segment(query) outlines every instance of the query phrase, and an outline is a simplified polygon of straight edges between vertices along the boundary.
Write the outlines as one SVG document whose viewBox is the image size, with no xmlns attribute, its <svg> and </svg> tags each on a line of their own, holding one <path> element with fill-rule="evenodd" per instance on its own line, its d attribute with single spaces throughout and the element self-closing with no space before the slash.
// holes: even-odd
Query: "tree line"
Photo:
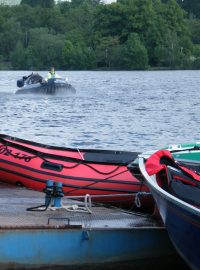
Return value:
<svg viewBox="0 0 200 270">
<path fill-rule="evenodd" d="M 33 70 L 45 70 L 54 65 L 56 69 L 71 70 L 142 70 L 152 68 L 162 68 L 177 69 L 200 68 L 200 13 L 198 7 L 200 0 L 122 0 L 109 4 L 104 4 L 99 0 L 75 0 L 55 3 L 54 0 L 22 0 L 20 5 L 12 6 L 0 5 L 0 69 Z M 196 1 L 197 7 L 193 8 Z"/>
</svg>

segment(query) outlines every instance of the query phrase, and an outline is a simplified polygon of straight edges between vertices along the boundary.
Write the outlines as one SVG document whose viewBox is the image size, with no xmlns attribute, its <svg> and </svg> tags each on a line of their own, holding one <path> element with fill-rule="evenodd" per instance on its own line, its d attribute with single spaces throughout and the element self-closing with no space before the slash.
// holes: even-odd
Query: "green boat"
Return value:
<svg viewBox="0 0 200 270">
<path fill-rule="evenodd" d="M 180 144 L 174 145 L 170 145 L 164 148 L 165 149 L 170 151 L 174 159 L 180 163 L 181 164 L 194 171 L 200 175 L 200 143 L 198 142 L 196 143 Z"/>
<path fill-rule="evenodd" d="M 178 144 L 168 145 L 161 149 L 170 151 L 175 160 L 176 160 L 188 166 L 192 169 L 199 172 L 200 175 L 200 142 L 198 143 Z M 139 162 L 138 158 L 131 162 L 128 166 L 128 168 L 131 172 L 135 174 L 139 180 L 144 181 L 144 179 L 140 171 L 139 166 Z M 150 156 L 155 152 L 157 152 L 155 150 L 153 151 L 146 152 L 144 153 Z"/>
<path fill-rule="evenodd" d="M 184 144 L 170 145 L 164 148 L 165 149 L 170 151 L 175 159 L 179 161 L 196 163 L 196 162 L 199 163 L 200 161 L 200 143 L 187 143 L 189 144 Z"/>
</svg>

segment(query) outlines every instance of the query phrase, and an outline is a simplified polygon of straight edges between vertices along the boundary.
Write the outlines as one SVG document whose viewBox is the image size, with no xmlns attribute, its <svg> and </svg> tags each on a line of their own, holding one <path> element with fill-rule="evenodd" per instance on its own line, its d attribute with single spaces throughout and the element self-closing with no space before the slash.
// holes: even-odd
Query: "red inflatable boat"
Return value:
<svg viewBox="0 0 200 270">
<path fill-rule="evenodd" d="M 104 150 L 76 149 L 58 147 L 41 144 L 4 135 L 0 135 L 0 181 L 6 182 L 12 184 L 21 185 L 36 190 L 42 191 L 46 184 L 47 179 L 63 183 L 63 190 L 66 196 L 81 196 L 87 194 L 98 197 L 96 201 L 107 202 L 113 202 L 134 201 L 134 196 L 137 192 L 144 191 L 148 191 L 146 186 L 129 172 L 126 165 L 137 158 L 138 153 L 132 152 Z M 96 195 L 111 195 L 115 195 L 112 197 L 104 197 L 100 198 Z M 130 194 L 130 196 L 124 196 L 124 194 Z"/>
</svg>

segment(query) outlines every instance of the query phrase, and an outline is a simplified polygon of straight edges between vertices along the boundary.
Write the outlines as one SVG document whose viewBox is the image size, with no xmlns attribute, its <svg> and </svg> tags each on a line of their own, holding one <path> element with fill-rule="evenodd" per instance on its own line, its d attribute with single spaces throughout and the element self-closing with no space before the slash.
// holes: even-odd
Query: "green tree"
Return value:
<svg viewBox="0 0 200 270">
<path fill-rule="evenodd" d="M 95 68 L 95 55 L 93 50 L 82 44 L 83 45 L 78 44 L 74 45 L 73 44 L 70 40 L 66 40 L 62 51 L 63 63 L 64 67 L 67 69 L 77 69 L 75 70 L 82 69 L 91 69 Z"/>
<path fill-rule="evenodd" d="M 38 11 L 36 16 L 39 17 L 37 25 L 39 25 L 36 27 L 47 28 L 52 31 L 53 31 L 57 34 L 64 34 L 66 30 L 66 20 L 62 14 L 59 7 L 56 6 L 56 7 L 49 9 L 43 9 L 37 8 Z"/>
<path fill-rule="evenodd" d="M 166 41 L 156 47 L 155 50 L 154 54 L 157 59 L 158 64 L 159 66 L 168 67 L 174 67 L 178 66 L 179 63 L 180 65 L 180 55 L 181 51 L 178 44 L 178 39 L 176 34 L 177 33 L 168 31 L 168 34 L 166 34 Z"/>
<path fill-rule="evenodd" d="M 189 67 L 192 61 L 198 61 L 199 56 L 198 52 L 199 36 L 199 19 L 193 19 L 192 7 L 194 9 L 196 18 L 198 15 L 198 0 L 119 0 L 115 3 L 105 5 L 99 0 L 76 0 L 60 2 L 56 5 L 53 0 L 22 0 L 21 5 L 11 6 L 0 5 L 0 50 L 1 60 L 9 62 L 11 60 L 14 68 L 26 67 L 30 69 L 44 69 L 53 64 L 57 68 L 80 69 L 91 69 L 95 68 L 108 69 L 136 69 L 147 68 L 148 64 L 151 66 L 162 66 L 174 68 L 182 68 Z M 181 7 L 188 11 L 192 15 L 187 18 L 187 14 Z M 193 45 L 191 39 L 195 45 L 193 51 Z M 69 45 L 69 41 L 71 44 L 71 50 Z"/>
<path fill-rule="evenodd" d="M 104 67 L 109 68 L 113 66 L 114 64 L 112 63 L 113 59 L 113 55 L 115 47 L 119 44 L 119 41 L 117 37 L 107 36 L 108 37 L 101 38 L 98 43 L 96 47 L 96 51 L 97 65 L 99 67 Z"/>
<path fill-rule="evenodd" d="M 82 1 L 80 1 L 80 5 L 74 7 L 70 9 L 66 17 L 66 21 L 65 26 L 66 24 L 66 30 L 67 36 L 69 32 L 70 33 L 81 33 L 81 35 L 79 34 L 79 36 L 83 37 L 85 45 L 92 46 L 94 33 L 94 26 L 93 28 L 94 20 L 94 14 L 95 6 L 91 4 L 91 1 L 85 0 Z"/>
<path fill-rule="evenodd" d="M 5 21 L 4 17 L 0 15 L 0 32 L 2 29 L 3 25 L 5 22 Z"/>
<path fill-rule="evenodd" d="M 200 18 L 200 1 L 198 0 L 177 0 L 177 3 L 188 13 L 189 17 L 194 17 L 194 16 L 198 18 Z"/>
<path fill-rule="evenodd" d="M 30 59 L 29 58 L 29 63 L 37 69 L 44 69 L 48 68 L 53 65 L 57 68 L 59 67 L 62 60 L 62 50 L 64 43 L 64 37 L 61 35 L 57 35 L 51 34 L 47 28 L 35 28 L 37 29 L 33 29 L 30 31 L 29 44 L 28 48 L 29 50 L 29 56 L 34 58 Z"/>
<path fill-rule="evenodd" d="M 147 69 L 148 65 L 148 56 L 147 51 L 145 47 L 142 43 L 137 33 L 131 33 L 126 43 L 124 59 L 125 68 L 130 69 L 139 70 L 143 69 Z"/>
<path fill-rule="evenodd" d="M 95 31 L 100 33 L 102 37 L 109 36 L 118 36 L 121 38 L 123 37 L 124 31 L 125 33 L 128 26 L 130 17 L 129 15 L 130 11 L 128 9 L 128 5 L 124 6 L 119 3 L 113 3 L 109 5 L 99 5 L 96 10 L 95 14 L 94 27 Z"/>
<path fill-rule="evenodd" d="M 123 58 L 125 54 L 126 50 L 126 49 L 125 45 L 118 44 L 118 45 L 113 46 L 111 51 L 110 52 L 109 59 L 110 57 L 110 68 L 116 70 L 116 69 L 118 70 L 122 70 L 127 67 L 125 67 L 124 58 Z"/>
<path fill-rule="evenodd" d="M 2 30 L 0 33 L 0 41 L 1 39 L 0 48 L 1 54 L 3 55 L 5 60 L 8 61 L 10 60 L 10 54 L 15 48 L 17 42 L 21 40 L 23 40 L 23 35 L 20 23 L 18 22 L 13 18 L 8 18 L 2 26 Z"/>
<path fill-rule="evenodd" d="M 52 8 L 54 5 L 54 0 L 22 0 L 21 3 L 21 5 L 29 5 L 33 7 L 39 6 L 45 8 Z"/>
<path fill-rule="evenodd" d="M 14 14 L 10 17 L 15 18 L 16 21 L 19 22 L 23 31 L 26 31 L 32 28 L 33 26 L 33 28 L 37 27 L 38 23 L 38 15 L 37 8 L 34 8 L 28 5 L 23 6 L 19 5 L 13 8 L 12 8 Z"/>
<path fill-rule="evenodd" d="M 18 70 L 22 69 L 26 69 L 28 68 L 27 63 L 26 51 L 23 46 L 23 44 L 19 41 L 18 41 L 14 51 L 11 54 L 11 63 L 13 68 Z"/>
<path fill-rule="evenodd" d="M 65 68 L 70 69 L 73 64 L 72 56 L 73 54 L 74 48 L 72 42 L 69 40 L 65 40 L 65 42 L 62 50 L 62 54 L 63 66 L 64 64 Z"/>
<path fill-rule="evenodd" d="M 193 20 L 188 20 L 189 27 L 191 35 L 192 41 L 195 44 L 200 44 L 200 20 L 198 19 L 191 19 Z"/>
</svg>

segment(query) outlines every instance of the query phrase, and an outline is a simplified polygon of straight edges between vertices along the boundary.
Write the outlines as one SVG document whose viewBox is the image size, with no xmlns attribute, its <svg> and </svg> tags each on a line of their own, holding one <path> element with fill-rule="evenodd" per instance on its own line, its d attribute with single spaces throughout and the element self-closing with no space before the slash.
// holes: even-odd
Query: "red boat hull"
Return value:
<svg viewBox="0 0 200 270">
<path fill-rule="evenodd" d="M 124 202 L 133 203 L 135 194 L 142 191 L 148 191 L 147 187 L 127 170 L 127 164 L 136 158 L 138 153 L 130 152 L 102 150 L 74 149 L 50 146 L 32 142 L 4 135 L 0 135 L 0 181 L 6 182 L 12 184 L 24 186 L 41 192 L 46 185 L 46 181 L 50 180 L 63 183 L 63 190 L 66 196 L 82 196 L 86 194 L 97 196 L 96 200 L 102 202 L 113 202 L 117 203 Z M 100 198 L 96 195 L 116 195 L 112 197 L 104 197 Z M 124 196 L 126 194 L 131 196 Z"/>
</svg>

